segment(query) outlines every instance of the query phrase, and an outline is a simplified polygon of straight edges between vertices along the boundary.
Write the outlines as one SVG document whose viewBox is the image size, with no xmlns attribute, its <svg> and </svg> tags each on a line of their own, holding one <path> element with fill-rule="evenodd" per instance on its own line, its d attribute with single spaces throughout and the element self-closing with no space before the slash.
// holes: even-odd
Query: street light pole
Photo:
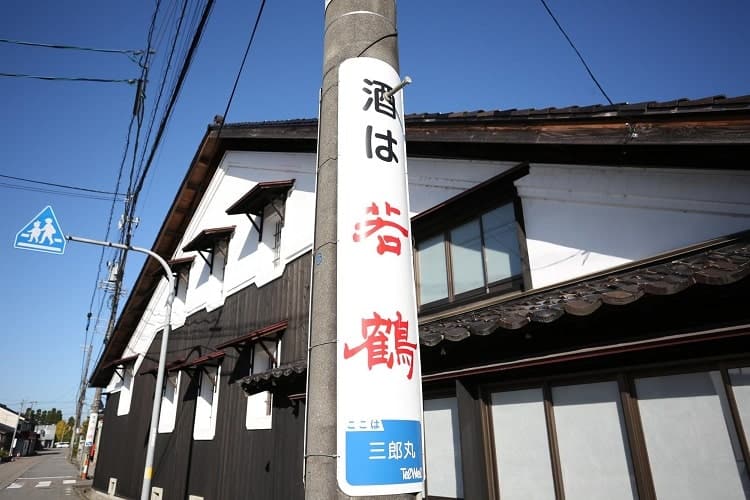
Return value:
<svg viewBox="0 0 750 500">
<path fill-rule="evenodd" d="M 141 500 L 149 500 L 153 470 L 154 452 L 160 412 L 168 339 L 171 329 L 171 322 L 172 306 L 174 298 L 174 277 L 168 263 L 158 254 L 148 249 L 122 244 L 77 237 L 68 235 L 67 240 L 134 251 L 147 254 L 153 258 L 162 266 L 168 281 L 168 287 L 169 293 L 167 298 L 164 327 L 162 336 L 154 395 L 144 471 L 144 476 L 141 494 Z"/>
</svg>

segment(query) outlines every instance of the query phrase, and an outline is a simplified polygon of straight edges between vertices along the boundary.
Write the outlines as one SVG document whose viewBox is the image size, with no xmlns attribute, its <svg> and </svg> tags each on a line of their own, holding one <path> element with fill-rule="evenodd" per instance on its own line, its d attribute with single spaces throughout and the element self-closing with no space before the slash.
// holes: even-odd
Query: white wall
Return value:
<svg viewBox="0 0 750 500">
<path fill-rule="evenodd" d="M 195 256 L 190 270 L 186 302 L 173 308 L 172 327 L 176 329 L 183 325 L 187 316 L 204 309 L 211 310 L 222 305 L 226 297 L 250 285 L 262 286 L 282 275 L 286 264 L 312 249 L 315 208 L 315 154 L 229 151 L 223 158 L 180 242 L 172 258 Z M 409 158 L 410 214 L 415 214 L 432 207 L 516 165 L 509 163 Z M 295 179 L 294 185 L 288 194 L 281 245 L 281 263 L 277 266 L 273 266 L 273 252 L 268 245 L 272 240 L 270 223 L 265 225 L 263 242 L 259 243 L 257 231 L 245 215 L 227 215 L 225 210 L 260 182 L 278 181 Z M 203 230 L 234 225 L 235 230 L 229 245 L 228 256 L 223 283 L 219 287 L 210 276 L 208 266 L 196 252 L 182 252 L 182 248 Z M 164 327 L 164 316 L 167 293 L 166 280 L 161 280 L 150 300 L 123 356 L 146 353 L 158 331 Z M 117 390 L 114 380 L 109 390 Z"/>
<path fill-rule="evenodd" d="M 529 175 L 515 182 L 522 201 L 533 287 L 542 287 L 750 228 L 750 173 L 737 171 L 575 166 L 532 164 Z"/>
</svg>

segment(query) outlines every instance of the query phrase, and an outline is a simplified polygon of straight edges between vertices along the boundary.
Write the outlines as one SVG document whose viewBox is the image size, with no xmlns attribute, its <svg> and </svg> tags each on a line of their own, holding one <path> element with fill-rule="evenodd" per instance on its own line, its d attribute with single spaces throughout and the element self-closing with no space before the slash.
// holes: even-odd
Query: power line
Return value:
<svg viewBox="0 0 750 500">
<path fill-rule="evenodd" d="M 7 39 L 0 38 L 0 43 L 27 46 L 47 48 L 97 52 L 104 53 L 112 53 L 138 56 L 142 54 L 143 50 L 117 49 L 106 49 L 86 47 L 70 45 L 41 43 Z"/>
<path fill-rule="evenodd" d="M 136 206 L 138 196 L 143 186 L 147 173 L 150 168 L 176 101 L 202 35 L 213 5 L 214 0 L 208 0 L 204 8 L 201 19 L 192 39 L 191 45 L 184 61 L 176 84 L 156 134 L 149 156 L 140 176 L 138 183 L 132 194 L 133 199 L 131 205 L 131 215 L 133 214 Z"/>
<path fill-rule="evenodd" d="M 79 77 L 69 77 L 47 76 L 0 72 L 0 77 L 36 79 L 50 81 L 62 81 L 83 82 L 106 83 L 122 83 L 133 84 L 137 83 L 138 79 L 107 79 L 101 78 Z"/>
<path fill-rule="evenodd" d="M 228 100 L 220 127 L 217 133 L 217 138 L 221 133 L 221 131 L 226 120 L 228 112 L 230 107 L 242 72 L 250 49 L 254 39 L 263 11 L 265 4 L 265 0 L 262 0 L 259 8 L 250 38 L 245 50 L 241 64 L 234 82 L 234 84 Z"/>
<path fill-rule="evenodd" d="M 119 196 L 124 196 L 124 194 L 115 192 L 111 192 L 93 189 L 79 187 L 36 180 L 25 178 L 12 176 L 8 175 L 0 174 L 0 177 L 5 178 L 26 182 L 68 189 L 88 192 L 108 195 Z"/>
<path fill-rule="evenodd" d="M 28 191 L 31 192 L 36 192 L 54 194 L 82 198 L 86 199 L 106 201 L 110 201 L 111 197 L 101 195 L 81 193 L 61 191 L 62 190 L 47 189 L 39 187 L 25 186 L 15 184 L 0 182 L 0 188 L 4 188 Z"/>
<path fill-rule="evenodd" d="M 596 78 L 581 54 L 568 35 L 558 21 L 548 6 L 545 0 L 540 0 L 549 15 L 575 52 L 593 81 L 611 106 L 613 103 Z"/>
</svg>

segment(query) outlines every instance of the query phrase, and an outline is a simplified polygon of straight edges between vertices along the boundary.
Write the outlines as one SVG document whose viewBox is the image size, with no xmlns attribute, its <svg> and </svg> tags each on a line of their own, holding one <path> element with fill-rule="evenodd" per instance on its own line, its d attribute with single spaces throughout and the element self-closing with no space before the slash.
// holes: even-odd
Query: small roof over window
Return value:
<svg viewBox="0 0 750 500">
<path fill-rule="evenodd" d="M 269 336 L 286 329 L 288 325 L 288 321 L 284 320 L 254 331 L 242 336 L 218 345 L 217 348 L 222 349 L 229 347 L 237 347 L 241 345 L 253 342 L 261 338 Z"/>
<path fill-rule="evenodd" d="M 193 263 L 195 256 L 188 256 L 190 257 L 185 257 L 169 260 L 168 264 L 173 271 L 186 267 L 189 267 Z"/>
<path fill-rule="evenodd" d="M 111 361 L 105 364 L 102 368 L 108 368 L 116 366 L 125 365 L 129 363 L 134 362 L 138 357 L 138 355 L 134 355 L 125 357 Z"/>
<path fill-rule="evenodd" d="M 170 371 L 188 369 L 203 366 L 217 366 L 221 361 L 225 355 L 225 351 L 217 351 L 201 356 L 192 360 L 175 365 L 170 368 Z"/>
<path fill-rule="evenodd" d="M 229 226 L 218 228 L 206 229 L 200 232 L 196 237 L 183 247 L 182 251 L 206 251 L 210 250 L 215 246 L 216 242 L 230 238 L 235 229 L 235 226 Z"/>
<path fill-rule="evenodd" d="M 294 185 L 295 179 L 287 180 L 263 182 L 258 183 L 249 191 L 226 210 L 227 215 L 248 214 L 262 216 L 264 208 L 274 200 L 282 195 L 286 195 L 290 188 Z"/>
</svg>

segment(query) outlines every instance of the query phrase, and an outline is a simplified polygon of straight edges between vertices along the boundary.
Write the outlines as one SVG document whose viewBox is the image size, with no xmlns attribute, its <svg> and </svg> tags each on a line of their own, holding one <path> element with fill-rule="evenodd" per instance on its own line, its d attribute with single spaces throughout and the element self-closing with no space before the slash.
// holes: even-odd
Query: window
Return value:
<svg viewBox="0 0 750 500">
<path fill-rule="evenodd" d="M 173 431 L 175 423 L 178 398 L 179 398 L 179 385 L 181 372 L 178 372 L 165 378 L 164 383 L 158 428 L 158 433 L 168 433 Z"/>
<path fill-rule="evenodd" d="M 427 482 L 426 486 L 429 497 L 450 498 L 463 498 L 462 469 L 457 400 L 454 396 L 450 398 L 430 399 L 424 401 L 424 420 L 426 475 Z"/>
<path fill-rule="evenodd" d="M 502 499 L 555 498 L 555 484 L 552 461 L 554 452 L 551 448 L 547 422 L 553 422 L 561 479 L 566 498 L 597 498 L 630 499 L 637 498 L 636 485 L 631 462 L 631 456 L 625 432 L 625 423 L 617 381 L 605 381 L 594 383 L 554 386 L 549 389 L 549 413 L 545 406 L 545 391 L 542 387 L 492 393 L 491 408 L 499 489 Z"/>
<path fill-rule="evenodd" d="M 453 226 L 442 232 L 417 242 L 417 265 L 419 300 L 421 305 L 451 302 L 459 298 L 491 293 L 499 293 L 522 289 L 521 253 L 514 204 L 507 203 L 483 213 L 477 217 Z"/>
<path fill-rule="evenodd" d="M 210 440 L 214 438 L 215 433 L 219 394 L 220 376 L 221 367 L 200 367 L 200 373 L 199 390 L 196 402 L 195 419 L 194 423 L 193 436 L 194 440 Z"/>
<path fill-rule="evenodd" d="M 182 248 L 183 252 L 196 251 L 206 265 L 196 287 L 207 280 L 209 284 L 207 307 L 210 310 L 223 304 L 224 297 L 223 293 L 224 275 L 228 252 L 229 242 L 234 232 L 235 226 L 229 226 L 220 228 L 206 229 L 202 231 L 186 245 Z"/>
<path fill-rule="evenodd" d="M 129 363 L 130 364 L 119 366 L 116 371 L 116 375 L 121 377 L 122 381 L 119 393 L 120 393 L 117 411 L 117 415 L 120 416 L 128 414 L 130 409 L 134 379 L 133 364 Z"/>
<path fill-rule="evenodd" d="M 711 498 L 734 499 L 745 499 L 750 492 L 747 470 L 743 460 L 721 375 L 718 371 L 640 378 L 635 380 L 639 408 L 656 494 L 659 499 L 678 499 L 685 500 Z M 732 387 L 735 393 L 743 388 L 738 378 L 733 378 Z"/>
<path fill-rule="evenodd" d="M 270 429 L 272 425 L 272 411 L 273 397 L 271 391 L 265 391 L 247 396 L 246 425 L 247 430 L 260 429 Z M 275 339 L 262 339 L 254 343 L 249 346 L 251 365 L 250 363 L 249 375 L 261 373 L 274 369 L 279 366 L 280 338 Z"/>
</svg>

